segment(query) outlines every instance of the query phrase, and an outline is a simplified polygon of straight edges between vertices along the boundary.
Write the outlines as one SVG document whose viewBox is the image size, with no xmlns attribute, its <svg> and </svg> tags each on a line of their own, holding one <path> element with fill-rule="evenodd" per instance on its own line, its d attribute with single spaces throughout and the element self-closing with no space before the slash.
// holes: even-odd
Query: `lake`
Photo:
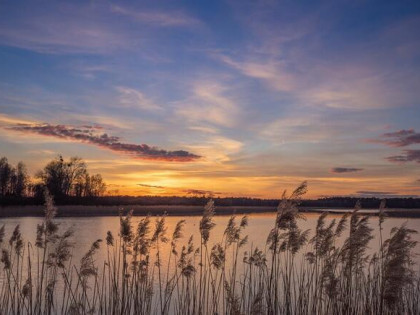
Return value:
<svg viewBox="0 0 420 315">
<path fill-rule="evenodd" d="M 119 232 L 119 217 L 103 216 L 105 217 L 75 217 L 57 218 L 56 220 L 60 225 L 60 230 L 64 230 L 70 227 L 74 227 L 75 231 L 73 239 L 74 243 L 73 262 L 77 264 L 80 259 L 90 247 L 93 242 L 98 239 L 105 239 L 107 231 L 111 231 L 115 237 Z M 249 224 L 243 234 L 248 235 L 249 243 L 243 247 L 245 251 L 251 247 L 264 249 L 268 235 L 274 224 L 275 217 L 275 213 L 261 213 L 257 214 L 248 214 Z M 21 217 L 17 218 L 4 218 L 0 219 L 0 225 L 5 225 L 7 241 L 16 225 L 20 225 L 24 239 L 33 243 L 35 242 L 36 226 L 41 223 L 43 219 L 38 217 Z M 199 227 L 200 216 L 168 216 L 166 218 L 168 238 L 171 235 L 176 224 L 180 220 L 186 220 L 183 232 L 184 237 L 179 241 L 179 245 L 185 244 L 192 234 L 196 245 L 199 245 L 200 234 Z M 410 228 L 420 231 L 420 218 L 397 218 L 393 217 L 385 219 L 383 234 L 384 240 L 388 237 L 392 227 L 398 227 L 405 223 Z M 211 245 L 222 240 L 224 230 L 231 215 L 218 215 L 214 217 L 215 227 L 211 232 L 209 245 Z M 309 229 L 314 231 L 319 214 L 317 213 L 304 213 L 306 220 L 299 220 L 300 227 L 304 230 Z M 372 216 L 369 220 L 372 227 L 377 233 L 378 229 L 378 217 Z M 372 251 L 377 251 L 379 247 L 378 239 L 373 239 L 369 246 Z M 144 217 L 136 216 L 131 219 L 134 229 L 137 224 Z M 334 219 L 338 220 L 342 215 L 336 214 L 329 214 L 327 221 Z M 99 251 L 96 261 L 100 262 L 104 257 L 106 251 Z M 416 241 L 420 242 L 420 234 L 416 234 L 414 237 Z M 237 215 L 238 221 L 243 215 Z M 420 262 L 420 256 L 417 256 L 417 262 Z M 169 244 L 167 244 L 168 250 L 163 252 L 169 252 Z M 152 227 L 154 226 L 153 217 L 152 218 Z M 348 234 L 344 233 L 343 238 Z"/>
</svg>

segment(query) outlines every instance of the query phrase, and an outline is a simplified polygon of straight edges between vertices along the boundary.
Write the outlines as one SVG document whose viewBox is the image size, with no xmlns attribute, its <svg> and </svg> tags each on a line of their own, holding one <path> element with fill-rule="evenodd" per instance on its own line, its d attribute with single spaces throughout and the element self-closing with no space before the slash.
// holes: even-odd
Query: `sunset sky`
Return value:
<svg viewBox="0 0 420 315">
<path fill-rule="evenodd" d="M 91 173 L 101 173 L 110 189 L 122 194 L 143 195 L 184 195 L 193 190 L 211 191 L 218 196 L 278 197 L 283 189 L 291 189 L 304 180 L 308 180 L 310 198 L 337 195 L 368 196 L 420 196 L 420 1 L 214 1 L 0 1 L 0 156 L 6 156 L 12 164 L 25 161 L 31 175 L 60 153 L 66 158 L 76 155 L 85 159 Z"/>
</svg>

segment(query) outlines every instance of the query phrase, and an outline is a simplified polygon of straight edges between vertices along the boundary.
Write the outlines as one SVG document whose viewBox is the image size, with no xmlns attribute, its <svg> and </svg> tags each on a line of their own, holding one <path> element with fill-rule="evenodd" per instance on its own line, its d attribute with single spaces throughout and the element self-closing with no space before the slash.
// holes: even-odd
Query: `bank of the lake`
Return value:
<svg viewBox="0 0 420 315">
<path fill-rule="evenodd" d="M 62 205 L 58 207 L 57 217 L 84 217 L 107 216 L 119 216 L 120 212 L 126 213 L 130 210 L 133 210 L 133 216 L 144 216 L 149 214 L 153 216 L 157 216 L 165 214 L 169 216 L 193 216 L 202 215 L 203 210 L 203 206 L 179 205 L 117 205 L 111 206 L 71 205 Z M 44 216 L 44 206 L 32 206 L 14 206 L 0 207 L 0 217 L 40 217 Z M 272 213 L 276 211 L 276 207 L 264 206 L 218 206 L 216 209 L 216 215 Z M 387 209 L 387 215 L 390 217 L 415 218 L 420 218 L 420 209 Z M 319 213 L 327 211 L 333 214 L 340 214 L 353 210 L 350 208 L 334 208 L 312 207 L 301 207 L 300 210 L 306 213 Z M 378 209 L 362 209 L 361 213 L 372 215 L 377 215 Z"/>
</svg>

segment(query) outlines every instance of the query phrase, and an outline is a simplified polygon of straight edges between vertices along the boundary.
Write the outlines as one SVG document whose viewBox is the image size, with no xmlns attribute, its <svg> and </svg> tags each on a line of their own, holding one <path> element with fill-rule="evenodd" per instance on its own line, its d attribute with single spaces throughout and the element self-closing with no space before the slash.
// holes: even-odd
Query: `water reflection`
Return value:
<svg viewBox="0 0 420 315">
<path fill-rule="evenodd" d="M 77 264 L 81 258 L 89 249 L 92 243 L 99 238 L 105 239 L 107 231 L 111 231 L 116 237 L 119 232 L 119 217 L 82 217 L 80 218 L 57 218 L 56 220 L 60 225 L 61 232 L 70 227 L 72 227 L 76 230 L 73 238 L 74 243 L 73 256 L 73 263 Z M 262 214 L 249 214 L 249 224 L 244 232 L 248 237 L 248 244 L 244 246 L 244 251 L 257 247 L 264 250 L 268 234 L 274 225 L 275 213 L 266 213 Z M 172 216 L 166 217 L 167 233 L 167 237 L 171 236 L 176 224 L 180 220 L 187 220 L 183 230 L 183 236 L 178 243 L 179 246 L 185 245 L 192 234 L 195 245 L 198 246 L 200 241 L 199 224 L 201 217 L 197 216 L 184 217 Z M 6 239 L 10 236 L 15 226 L 20 223 L 22 234 L 25 240 L 34 244 L 37 224 L 42 223 L 42 218 L 28 217 L 20 218 L 6 218 L 0 220 L 0 225 L 5 224 L 6 230 Z M 384 224 L 383 236 L 387 239 L 392 228 L 406 223 L 408 227 L 416 230 L 420 230 L 420 218 L 393 218 L 387 218 Z M 215 216 L 214 221 L 216 224 L 215 228 L 211 231 L 209 247 L 222 240 L 224 231 L 230 216 Z M 302 230 L 310 229 L 314 231 L 319 214 L 315 213 L 305 213 L 305 220 L 300 220 L 299 224 Z M 369 244 L 370 252 L 378 251 L 379 247 L 379 240 L 374 238 Z M 378 217 L 371 217 L 369 221 L 374 230 L 374 236 L 378 231 Z M 105 259 L 106 252 L 103 245 L 97 256 L 97 262 L 100 263 Z M 342 215 L 332 214 L 327 217 L 327 223 L 334 219 L 339 219 Z M 163 245 L 163 254 L 168 255 L 170 251 L 170 243 Z M 133 227 L 136 227 L 138 223 L 143 217 L 133 217 L 132 220 Z M 413 236 L 416 241 L 420 242 L 420 233 Z M 152 229 L 154 226 L 154 218 L 152 218 Z M 416 259 L 418 264 L 420 261 L 419 255 Z M 342 240 L 348 235 L 344 233 Z M 162 256 L 163 260 L 168 257 Z M 241 216 L 237 216 L 239 221 Z"/>
</svg>

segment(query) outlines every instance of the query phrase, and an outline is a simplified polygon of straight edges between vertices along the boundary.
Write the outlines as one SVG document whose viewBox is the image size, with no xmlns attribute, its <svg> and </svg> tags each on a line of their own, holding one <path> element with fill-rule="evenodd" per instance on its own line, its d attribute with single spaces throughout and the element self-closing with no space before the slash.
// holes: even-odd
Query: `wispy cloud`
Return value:
<svg viewBox="0 0 420 315">
<path fill-rule="evenodd" d="M 397 131 L 383 134 L 377 139 L 369 139 L 366 141 L 374 143 L 380 143 L 392 147 L 404 147 L 412 145 L 420 144 L 420 134 L 413 129 L 404 129 Z M 412 149 L 408 150 L 403 150 L 401 154 L 390 156 L 386 158 L 389 162 L 403 164 L 409 162 L 415 162 L 420 163 L 420 150 L 416 149 Z"/>
<path fill-rule="evenodd" d="M 410 105 L 407 100 L 414 94 L 411 86 L 393 87 L 392 92 L 388 89 L 389 79 L 382 69 L 372 64 L 365 64 L 361 61 L 345 61 L 341 63 L 323 60 L 318 56 L 318 60 L 303 53 L 305 46 L 297 48 L 299 58 L 292 55 L 284 56 L 281 48 L 264 53 L 245 52 L 245 60 L 238 57 L 217 56 L 223 63 L 237 70 L 245 76 L 262 81 L 268 88 L 277 92 L 291 96 L 298 105 L 305 106 L 362 111 L 369 109 L 389 108 Z"/>
<path fill-rule="evenodd" d="M 86 64 L 82 62 L 72 62 L 74 63 L 69 63 L 68 67 L 71 72 L 76 74 L 77 75 L 82 77 L 87 80 L 94 80 L 98 78 L 101 74 L 108 73 L 112 73 L 112 68 L 110 65 L 100 64 Z"/>
<path fill-rule="evenodd" d="M 392 195 L 396 194 L 396 192 L 382 191 L 358 191 L 355 193 L 363 195 Z"/>
<path fill-rule="evenodd" d="M 200 21 L 181 10 L 167 10 L 163 8 L 154 10 L 135 8 L 128 8 L 101 2 L 78 4 L 70 2 L 63 3 L 46 3 L 28 8 L 23 3 L 22 8 L 4 6 L 0 8 L 0 13 L 9 11 L 9 15 L 2 14 L 0 21 L 0 44 L 27 49 L 42 53 L 53 54 L 108 54 L 134 48 L 145 47 L 145 38 L 150 43 L 150 30 L 154 28 L 195 27 L 201 25 Z"/>
<path fill-rule="evenodd" d="M 0 113 L 0 126 L 2 125 L 19 124 L 30 124 L 31 122 L 31 121 L 14 117 L 3 114 Z"/>
<path fill-rule="evenodd" d="M 335 167 L 330 170 L 331 173 L 350 173 L 359 172 L 363 170 L 362 168 L 344 167 Z"/>
<path fill-rule="evenodd" d="M 115 152 L 126 154 L 135 158 L 147 160 L 155 160 L 181 162 L 190 162 L 198 159 L 201 157 L 194 154 L 183 150 L 169 151 L 145 144 L 134 144 L 121 142 L 121 138 L 114 136 L 110 136 L 106 133 L 98 133 L 98 127 L 86 126 L 80 127 L 61 125 L 39 124 L 19 124 L 5 129 L 26 133 L 30 133 L 62 139 L 75 141 L 89 144 L 108 149 Z"/>
<path fill-rule="evenodd" d="M 162 107 L 158 105 L 153 101 L 144 95 L 144 93 L 138 90 L 131 88 L 121 86 L 116 88 L 120 94 L 119 100 L 121 105 L 126 107 L 135 108 L 151 111 L 158 111 L 162 110 Z"/>
<path fill-rule="evenodd" d="M 378 139 L 369 140 L 369 142 L 380 143 L 393 147 L 401 147 L 408 146 L 414 144 L 420 144 L 420 134 L 413 129 L 403 129 L 398 131 L 384 134 Z"/>
<path fill-rule="evenodd" d="M 219 56 L 220 60 L 221 60 L 226 64 L 236 69 L 245 75 L 252 78 L 264 80 L 270 86 L 276 90 L 281 91 L 289 91 L 294 89 L 296 85 L 295 78 L 292 74 L 284 69 L 284 63 L 277 61 L 264 61 L 260 60 L 254 61 L 242 61 L 244 62 L 237 61 L 227 56 Z"/>
<path fill-rule="evenodd" d="M 283 144 L 289 142 L 319 142 L 328 138 L 331 137 L 331 130 L 333 130 L 337 133 L 339 129 L 338 126 L 328 125 L 322 122 L 322 117 L 316 114 L 307 111 L 303 113 L 300 112 L 284 115 L 282 117 L 267 123 L 262 124 L 260 128 L 260 133 L 262 137 L 272 140 L 278 144 Z M 314 120 L 319 123 L 314 124 Z M 339 125 L 342 129 L 343 124 Z"/>
<path fill-rule="evenodd" d="M 69 3 L 64 4 L 52 4 L 31 8 L 30 15 L 28 10 L 23 9 L 11 13 L 13 20 L 8 17 L 4 17 L 5 22 L 0 24 L 0 43 L 8 45 L 28 49 L 43 53 L 86 53 L 109 52 L 118 47 L 120 49 L 130 44 L 129 36 L 120 25 L 112 25 L 107 20 L 106 11 L 103 6 L 76 6 Z"/>
<path fill-rule="evenodd" d="M 141 184 L 142 183 L 136 185 L 138 186 L 150 188 L 155 188 L 162 189 L 166 188 L 163 186 L 157 185 Z"/>
<path fill-rule="evenodd" d="M 393 156 L 390 156 L 386 158 L 389 161 L 395 163 L 400 163 L 415 162 L 420 163 L 420 150 L 404 150 L 402 154 Z"/>
<path fill-rule="evenodd" d="M 200 122 L 206 122 L 224 127 L 233 127 L 240 113 L 239 107 L 230 97 L 226 96 L 227 90 L 226 88 L 217 83 L 199 82 L 193 88 L 193 95 L 188 99 L 179 104 L 177 110 L 178 115 L 195 123 Z"/>
<path fill-rule="evenodd" d="M 363 197 L 370 198 L 374 197 L 379 198 L 407 198 L 411 197 L 416 198 L 419 196 L 415 194 L 400 194 L 396 192 L 392 191 L 372 191 L 368 190 L 370 191 L 358 191 L 357 190 L 356 195 L 352 195 L 350 196 Z"/>
<path fill-rule="evenodd" d="M 215 128 L 210 127 L 206 126 L 190 126 L 189 129 L 191 130 L 200 132 L 206 134 L 217 134 L 218 132 L 219 131 Z"/>
<path fill-rule="evenodd" d="M 190 189 L 185 189 L 182 191 L 188 195 L 196 195 L 211 196 L 223 194 L 219 192 L 216 192 L 208 190 Z"/>
<path fill-rule="evenodd" d="M 131 8 L 127 8 L 117 5 L 113 5 L 111 8 L 112 11 L 118 14 L 129 17 L 137 21 L 149 24 L 156 26 L 165 27 L 175 27 L 192 26 L 196 26 L 200 24 L 200 21 L 192 17 L 181 11 L 174 11 L 166 12 L 160 11 L 142 10 L 138 10 Z"/>
<path fill-rule="evenodd" d="M 222 193 L 209 190 L 197 189 L 183 189 L 177 188 L 158 185 L 156 185 L 146 184 L 140 183 L 136 185 L 138 186 L 153 189 L 166 190 L 168 194 L 169 193 L 183 193 L 187 195 L 196 196 L 210 196 L 221 195 Z"/>
<path fill-rule="evenodd" d="M 196 144 L 189 145 L 186 147 L 194 151 L 201 152 L 205 157 L 205 161 L 210 164 L 215 163 L 220 164 L 219 168 L 223 166 L 223 163 L 226 163 L 232 160 L 232 156 L 239 154 L 244 147 L 244 143 L 241 142 L 234 139 L 216 135 L 212 135 L 204 139 Z M 224 167 L 228 167 L 226 164 Z"/>
<path fill-rule="evenodd" d="M 389 108 L 414 106 L 417 98 L 417 87 L 419 83 L 419 73 L 412 67 L 405 66 L 418 58 L 419 46 L 418 34 L 413 31 L 420 23 L 417 13 L 413 19 L 398 18 L 394 20 L 393 27 L 372 28 L 364 34 L 355 35 L 361 29 L 353 28 L 342 30 L 341 14 L 348 14 L 345 5 L 337 11 L 337 15 L 331 16 L 331 7 L 327 5 L 319 5 L 315 10 L 290 3 L 278 5 L 279 3 L 262 1 L 258 4 L 244 4 L 240 2 L 233 5 L 244 26 L 250 33 L 251 40 L 239 48 L 216 55 L 223 63 L 237 70 L 245 76 L 259 80 L 266 86 L 282 95 L 286 94 L 298 105 L 360 111 Z M 290 6 L 293 18 L 286 14 Z"/>
</svg>

